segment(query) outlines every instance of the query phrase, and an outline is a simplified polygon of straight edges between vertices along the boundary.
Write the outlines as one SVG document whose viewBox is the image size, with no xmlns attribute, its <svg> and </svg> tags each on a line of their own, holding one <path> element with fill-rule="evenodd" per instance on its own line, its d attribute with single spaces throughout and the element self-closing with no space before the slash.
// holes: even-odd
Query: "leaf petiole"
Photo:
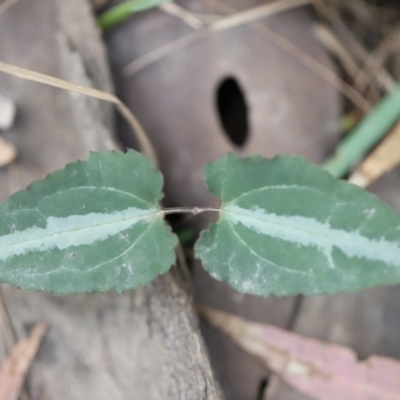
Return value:
<svg viewBox="0 0 400 400">
<path fill-rule="evenodd" d="M 189 213 L 195 215 L 202 214 L 200 213 L 207 212 L 218 212 L 218 213 L 222 212 L 222 210 L 218 208 L 209 208 L 189 207 L 175 207 L 171 208 L 167 208 L 162 211 L 164 215 L 174 214 L 183 213 Z"/>
</svg>

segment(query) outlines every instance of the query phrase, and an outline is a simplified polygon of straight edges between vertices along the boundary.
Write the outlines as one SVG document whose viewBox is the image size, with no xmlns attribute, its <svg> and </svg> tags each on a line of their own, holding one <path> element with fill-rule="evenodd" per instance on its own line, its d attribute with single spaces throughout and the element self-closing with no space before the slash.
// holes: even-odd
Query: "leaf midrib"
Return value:
<svg viewBox="0 0 400 400">
<path fill-rule="evenodd" d="M 10 248 L 23 245 L 30 243 L 47 239 L 57 235 L 67 233 L 80 232 L 85 230 L 89 230 L 103 226 L 108 226 L 113 224 L 136 219 L 138 220 L 153 216 L 164 215 L 164 210 L 158 210 L 149 213 L 138 216 L 134 216 L 127 218 L 123 218 L 109 222 L 101 223 L 99 224 L 95 224 L 88 226 L 80 228 L 61 231 L 31 239 L 1 246 L 0 249 Z M 75 216 L 76 215 L 71 215 L 68 217 Z M 4 235 L 1 237 L 8 236 L 9 235 Z M 23 231 L 15 231 L 18 232 L 25 232 Z M 89 213 L 84 215 L 90 215 Z M 96 214 L 95 212 L 91 214 Z"/>
</svg>

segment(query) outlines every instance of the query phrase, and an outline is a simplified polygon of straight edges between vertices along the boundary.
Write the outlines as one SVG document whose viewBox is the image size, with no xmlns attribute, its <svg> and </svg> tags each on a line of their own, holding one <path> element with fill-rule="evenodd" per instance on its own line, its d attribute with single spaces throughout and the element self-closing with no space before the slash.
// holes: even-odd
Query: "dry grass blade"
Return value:
<svg viewBox="0 0 400 400">
<path fill-rule="evenodd" d="M 313 32 L 318 40 L 322 43 L 325 48 L 338 58 L 343 68 L 349 76 L 350 78 L 355 79 L 359 71 L 359 66 L 353 56 L 345 47 L 335 34 L 328 26 L 320 24 L 316 24 L 313 28 Z M 360 77 L 364 83 L 367 78 L 364 72 Z"/>
<path fill-rule="evenodd" d="M 362 112 L 366 114 L 370 111 L 372 107 L 371 103 L 367 100 L 356 90 L 352 86 L 348 84 L 336 74 L 318 62 L 312 57 L 284 38 L 262 25 L 261 25 L 254 29 L 267 38 L 273 43 L 283 50 L 295 57 L 300 63 L 307 67 L 340 92 L 359 108 Z"/>
<path fill-rule="evenodd" d="M 370 56 L 356 78 L 355 83 L 359 86 L 362 79 L 361 74 L 368 74 L 369 79 L 361 88 L 365 90 L 370 81 L 379 73 L 387 59 L 393 52 L 398 51 L 400 44 L 400 24 L 392 30 L 392 31 L 382 42 L 378 47 Z M 387 91 L 391 91 L 395 88 L 396 84 L 393 80 L 389 81 L 386 79 L 384 82 Z"/>
<path fill-rule="evenodd" d="M 400 123 L 398 123 L 390 133 L 376 149 L 366 158 L 349 179 L 350 182 L 364 188 L 368 186 L 384 174 L 390 171 L 400 164 L 400 154 L 399 150 L 400 146 Z"/>
<path fill-rule="evenodd" d="M 281 0 L 259 6 L 240 12 L 238 12 L 228 17 L 226 17 L 209 25 L 209 29 L 215 32 L 223 31 L 229 29 L 249 23 L 266 17 L 287 11 L 291 9 L 311 4 L 314 0 Z"/>
<path fill-rule="evenodd" d="M 283 37 L 277 34 L 262 24 L 258 24 L 254 23 L 253 29 L 269 40 L 271 42 L 284 51 L 297 59 L 302 64 L 308 68 L 341 93 L 360 109 L 363 113 L 367 114 L 372 107 L 371 103 L 367 100 L 356 90 L 352 86 L 348 84 L 335 73 L 320 63 L 312 57 Z"/>
<path fill-rule="evenodd" d="M 386 68 L 382 67 L 377 72 L 373 72 L 369 67 L 368 62 L 370 55 L 368 51 L 363 46 L 353 31 L 345 23 L 333 4 L 326 2 L 328 1 L 319 0 L 314 3 L 314 7 L 321 16 L 327 20 L 338 37 L 341 43 L 345 43 L 348 52 L 356 58 L 359 64 L 364 66 L 365 71 L 357 72 L 356 79 L 358 74 L 362 87 L 357 81 L 355 84 L 360 92 L 364 92 L 366 86 L 365 83 L 370 83 L 374 93 L 379 90 L 370 77 L 375 76 L 377 84 L 384 91 L 390 91 L 395 87 L 396 82 Z"/>
<path fill-rule="evenodd" d="M 372 14 L 371 14 L 370 10 L 367 6 L 367 2 L 364 0 L 338 0 L 336 6 L 348 10 L 352 13 L 357 16 L 358 19 L 361 20 L 364 25 L 369 26 L 374 26 L 374 27 L 378 25 L 376 20 Z"/>
<path fill-rule="evenodd" d="M 222 18 L 206 27 L 171 42 L 133 61 L 123 68 L 122 73 L 124 76 L 128 77 L 138 72 L 148 66 L 178 51 L 200 42 L 209 37 L 214 33 L 219 32 L 246 24 L 252 21 L 288 10 L 292 8 L 299 7 L 312 2 L 308 0 L 285 0 L 264 5 L 247 10 L 229 17 Z M 292 56 L 323 79 L 334 87 L 357 106 L 364 113 L 368 113 L 372 106 L 360 93 L 330 70 L 284 38 L 269 29 L 261 23 L 254 22 L 250 24 L 251 29 L 259 33 L 278 47 Z M 230 7 L 216 1 L 212 1 L 212 5 L 229 12 L 237 12 Z"/>
<path fill-rule="evenodd" d="M 316 0 L 313 4 L 316 11 L 321 18 L 326 20 L 344 44 L 344 41 L 349 50 L 357 59 L 360 63 L 364 63 L 368 58 L 369 54 L 367 51 L 359 41 L 359 40 L 355 33 L 346 25 L 338 11 L 337 6 L 326 0 Z"/>
<path fill-rule="evenodd" d="M 301 63 L 323 79 L 351 101 L 363 112 L 367 114 L 372 107 L 372 106 L 361 94 L 332 71 L 319 62 L 286 39 L 259 22 L 254 22 L 249 25 L 253 30 L 257 32 L 283 51 L 295 58 Z M 209 0 L 210 5 L 223 12 L 236 12 L 233 8 L 216 0 Z"/>
<path fill-rule="evenodd" d="M 0 5 L 0 15 L 2 14 L 8 9 L 12 6 L 16 4 L 19 0 L 4 0 Z"/>
<path fill-rule="evenodd" d="M 181 7 L 177 4 L 172 2 L 165 2 L 167 3 L 162 3 L 158 6 L 161 10 L 170 15 L 176 17 L 180 19 L 189 26 L 196 30 L 204 27 L 205 23 L 198 17 L 194 14 Z"/>
<path fill-rule="evenodd" d="M 364 71 L 360 75 L 360 81 L 355 80 L 360 71 L 360 66 L 353 54 L 346 48 L 336 35 L 334 31 L 327 26 L 322 24 L 316 24 L 313 28 L 314 34 L 321 44 L 332 54 L 337 58 L 343 69 L 354 83 L 354 87 L 359 93 L 363 93 L 363 89 L 367 85 L 369 80 Z M 380 93 L 378 88 L 374 83 L 370 88 L 365 97 L 374 104 L 380 100 Z"/>
<path fill-rule="evenodd" d="M 182 37 L 168 43 L 156 49 L 133 61 L 126 66 L 122 70 L 122 74 L 126 77 L 131 76 L 148 66 L 178 51 L 188 47 L 194 44 L 198 43 L 207 38 L 212 34 L 208 29 L 202 29 Z"/>
<path fill-rule="evenodd" d="M 312 0 L 284 0 L 260 6 L 258 6 L 232 16 L 222 18 L 217 21 L 210 24 L 204 28 L 166 44 L 156 49 L 133 61 L 122 69 L 122 73 L 127 77 L 132 75 L 138 72 L 142 69 L 176 52 L 199 42 L 209 37 L 215 32 L 219 32 L 245 24 L 249 22 L 286 11 L 290 9 L 312 3 Z M 185 18 L 180 18 L 185 22 Z M 195 27 L 191 24 L 189 25 L 193 28 Z"/>
<path fill-rule="evenodd" d="M 14 348 L 9 356 L 4 361 L 0 368 L 0 400 L 17 400 L 23 387 L 25 377 L 35 356 L 43 338 L 48 329 L 48 325 L 44 323 L 38 323 L 33 329 L 29 337 L 20 341 Z"/>
<path fill-rule="evenodd" d="M 134 132 L 138 140 L 141 151 L 152 160 L 155 166 L 158 166 L 158 163 L 155 151 L 146 133 L 140 123 L 137 119 L 121 100 L 112 94 L 76 84 L 57 78 L 1 62 L 0 63 L 0 71 L 23 79 L 52 86 L 57 88 L 82 94 L 94 98 L 110 102 L 114 104 L 119 112 L 123 116 Z"/>
</svg>

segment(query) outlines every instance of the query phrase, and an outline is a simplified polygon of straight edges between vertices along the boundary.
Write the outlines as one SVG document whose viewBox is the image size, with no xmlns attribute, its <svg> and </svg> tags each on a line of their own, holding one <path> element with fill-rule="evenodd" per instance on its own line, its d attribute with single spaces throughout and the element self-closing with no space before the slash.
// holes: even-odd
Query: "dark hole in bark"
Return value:
<svg viewBox="0 0 400 400">
<path fill-rule="evenodd" d="M 234 145 L 241 147 L 247 142 L 249 132 L 248 109 L 245 96 L 237 80 L 233 77 L 226 77 L 222 81 L 217 89 L 216 96 L 216 103 L 219 119 L 224 131 L 230 139 Z"/>
</svg>

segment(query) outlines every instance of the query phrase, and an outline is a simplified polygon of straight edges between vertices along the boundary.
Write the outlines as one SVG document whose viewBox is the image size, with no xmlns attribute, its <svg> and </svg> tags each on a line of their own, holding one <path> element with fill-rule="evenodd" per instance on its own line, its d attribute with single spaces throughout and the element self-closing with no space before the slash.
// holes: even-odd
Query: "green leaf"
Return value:
<svg viewBox="0 0 400 400">
<path fill-rule="evenodd" d="M 101 14 L 97 19 L 98 24 L 102 30 L 108 30 L 123 22 L 132 15 L 138 12 L 146 10 L 157 6 L 161 4 L 171 0 L 127 0 L 109 9 Z"/>
<path fill-rule="evenodd" d="M 166 272 L 175 261 L 174 248 L 178 241 L 163 220 L 163 213 L 158 203 L 163 196 L 161 189 L 163 181 L 162 174 L 156 171 L 148 159 L 136 152 L 130 151 L 125 154 L 118 152 L 92 153 L 88 161 L 69 164 L 65 169 L 51 174 L 47 179 L 35 182 L 28 190 L 16 193 L 0 205 L 0 281 L 18 286 L 24 289 L 49 291 L 58 294 L 105 291 L 112 289 L 120 291 L 146 284 L 162 273 Z"/>
<path fill-rule="evenodd" d="M 267 159 L 256 156 L 242 160 L 230 153 L 206 167 L 205 174 L 208 188 L 222 199 L 222 210 L 219 221 L 202 234 L 196 246 L 196 255 L 213 277 L 227 282 L 240 292 L 266 296 L 271 293 L 278 295 L 335 293 L 400 282 L 400 219 L 396 212 L 381 202 L 373 195 L 343 181 L 336 181 L 326 172 L 302 159 L 283 156 Z"/>
</svg>

